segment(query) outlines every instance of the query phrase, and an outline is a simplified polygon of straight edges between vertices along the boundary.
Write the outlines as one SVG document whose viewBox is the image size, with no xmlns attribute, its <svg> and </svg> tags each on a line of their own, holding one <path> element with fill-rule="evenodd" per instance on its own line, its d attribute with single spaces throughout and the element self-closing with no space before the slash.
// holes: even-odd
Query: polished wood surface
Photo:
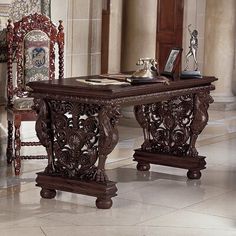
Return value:
<svg viewBox="0 0 236 236">
<path fill-rule="evenodd" d="M 106 159 L 118 142 L 119 137 L 117 127 L 119 119 L 121 106 L 134 105 L 134 114 L 144 134 L 144 141 L 140 148 L 136 150 L 133 157 L 139 171 L 148 171 L 152 163 L 186 169 L 188 178 L 198 180 L 201 176 L 201 171 L 206 165 L 205 157 L 199 155 L 196 146 L 196 139 L 208 123 L 208 107 L 213 101 L 209 92 L 215 88 L 212 82 L 216 81 L 216 77 L 204 77 L 200 79 L 194 79 L 173 81 L 168 85 L 159 83 L 138 85 L 91 85 L 80 81 L 86 79 L 96 78 L 99 76 L 76 78 L 66 78 L 61 80 L 32 82 L 28 84 L 32 90 L 31 94 L 34 98 L 35 106 L 38 116 L 36 123 L 36 130 L 38 138 L 47 151 L 48 155 L 48 164 L 44 171 L 39 173 L 36 180 L 37 186 L 41 187 L 41 197 L 46 198 L 54 198 L 57 190 L 73 192 L 96 197 L 96 204 L 98 208 L 106 209 L 112 206 L 112 197 L 116 196 L 117 189 L 115 183 L 109 180 L 105 170 Z"/>
<path fill-rule="evenodd" d="M 95 78 L 100 78 L 97 76 L 84 76 L 86 77 L 65 78 L 65 79 L 50 81 L 40 81 L 29 83 L 29 87 L 33 88 L 34 92 L 41 92 L 45 93 L 75 96 L 81 96 L 89 98 L 114 99 L 130 96 L 147 95 L 147 94 L 164 92 L 176 90 L 181 89 L 186 89 L 195 87 L 199 87 L 209 85 L 213 82 L 216 81 L 216 77 L 204 77 L 201 79 L 192 79 L 175 81 L 171 81 L 169 85 L 158 83 L 138 85 L 133 86 L 129 85 L 92 85 L 78 81 L 81 80 Z"/>
</svg>

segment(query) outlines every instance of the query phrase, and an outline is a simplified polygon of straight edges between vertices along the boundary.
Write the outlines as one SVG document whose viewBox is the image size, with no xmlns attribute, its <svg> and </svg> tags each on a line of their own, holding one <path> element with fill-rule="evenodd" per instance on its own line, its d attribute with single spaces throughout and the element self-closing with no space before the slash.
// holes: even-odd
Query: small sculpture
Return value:
<svg viewBox="0 0 236 236">
<path fill-rule="evenodd" d="M 197 53 L 198 47 L 198 32 L 196 29 L 192 31 L 191 32 L 190 26 L 191 28 L 191 24 L 188 25 L 188 29 L 190 36 L 190 41 L 189 50 L 185 57 L 186 65 L 185 69 L 184 70 L 181 74 L 181 78 L 196 77 L 200 78 L 202 77 L 199 70 L 198 69 Z M 188 70 L 189 68 L 189 60 L 192 56 L 194 64 L 193 69 L 194 70 Z"/>
<path fill-rule="evenodd" d="M 198 37 L 198 31 L 196 30 L 191 31 L 190 26 L 191 28 L 191 24 L 188 25 L 188 29 L 190 36 L 190 43 L 189 50 L 186 56 L 186 66 L 185 70 L 187 70 L 189 66 L 188 63 L 189 63 L 189 59 L 192 55 L 194 61 L 195 67 L 196 72 L 198 69 L 197 54 L 198 44 L 198 40 L 197 35 Z"/>
</svg>

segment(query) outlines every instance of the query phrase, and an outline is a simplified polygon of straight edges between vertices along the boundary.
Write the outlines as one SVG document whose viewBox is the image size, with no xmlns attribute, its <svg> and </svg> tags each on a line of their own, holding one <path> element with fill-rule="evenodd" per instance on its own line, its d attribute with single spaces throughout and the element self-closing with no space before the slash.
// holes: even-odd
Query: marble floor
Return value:
<svg viewBox="0 0 236 236">
<path fill-rule="evenodd" d="M 142 133 L 140 129 L 135 127 L 119 126 L 120 134 L 120 141 L 113 153 L 109 157 L 106 168 L 110 179 L 117 182 L 118 196 L 113 199 L 113 207 L 108 210 L 100 210 L 95 207 L 95 198 L 64 192 L 58 192 L 55 200 L 40 199 L 40 189 L 35 186 L 35 173 L 45 168 L 46 160 L 23 161 L 22 174 L 18 177 L 14 176 L 12 168 L 5 165 L 5 151 L 6 142 L 5 137 L 1 138 L 0 172 L 0 236 L 56 236 L 60 235 L 65 236 L 103 236 L 172 236 L 219 235 L 223 236 L 236 235 L 236 157 L 235 153 L 236 139 L 236 112 L 217 112 L 211 111 L 209 124 L 200 137 L 197 145 L 199 153 L 207 156 L 207 168 L 202 171 L 202 178 L 198 180 L 188 180 L 186 176 L 186 170 L 152 165 L 150 172 L 138 172 L 132 160 L 133 149 L 139 146 L 142 142 Z M 25 137 L 31 139 L 33 134 L 33 128 L 28 128 Z"/>
</svg>

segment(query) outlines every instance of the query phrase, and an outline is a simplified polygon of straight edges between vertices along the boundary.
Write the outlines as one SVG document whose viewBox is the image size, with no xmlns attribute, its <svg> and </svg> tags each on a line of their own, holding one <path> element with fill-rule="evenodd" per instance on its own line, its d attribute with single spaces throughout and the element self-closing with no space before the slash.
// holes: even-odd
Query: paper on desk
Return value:
<svg viewBox="0 0 236 236">
<path fill-rule="evenodd" d="M 130 83 L 128 82 L 115 80 L 103 78 L 101 79 L 86 79 L 88 80 L 82 79 L 75 79 L 79 82 L 82 82 L 87 84 L 96 85 L 124 85 L 122 84 L 130 85 Z"/>
<path fill-rule="evenodd" d="M 127 79 L 125 78 L 128 78 L 132 76 L 133 75 L 129 74 L 118 73 L 116 74 L 103 74 L 99 75 L 100 77 L 112 79 L 125 80 Z"/>
</svg>

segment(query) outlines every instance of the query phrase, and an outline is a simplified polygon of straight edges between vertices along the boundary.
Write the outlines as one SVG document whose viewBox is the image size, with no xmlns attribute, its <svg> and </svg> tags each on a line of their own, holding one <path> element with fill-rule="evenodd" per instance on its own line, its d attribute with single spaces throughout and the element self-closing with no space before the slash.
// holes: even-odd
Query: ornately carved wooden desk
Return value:
<svg viewBox="0 0 236 236">
<path fill-rule="evenodd" d="M 54 198 L 57 190 L 67 191 L 96 197 L 96 207 L 106 209 L 112 206 L 112 197 L 116 196 L 117 189 L 115 183 L 108 180 L 105 170 L 105 163 L 108 154 L 112 152 L 118 141 L 117 123 L 120 116 L 120 106 L 133 105 L 136 118 L 143 130 L 144 136 L 144 141 L 141 147 L 134 152 L 134 160 L 138 162 L 137 169 L 141 171 L 147 171 L 150 167 L 150 163 L 188 169 L 187 176 L 191 179 L 198 179 L 202 176 L 200 170 L 204 169 L 206 164 L 205 157 L 199 155 L 195 147 L 197 138 L 207 124 L 208 118 L 207 108 L 213 101 L 209 92 L 215 88 L 211 83 L 217 79 L 213 77 L 205 77 L 201 79 L 195 79 L 174 81 L 169 84 L 150 84 L 133 86 L 115 85 L 90 85 L 77 81 L 86 77 L 79 78 L 67 78 L 62 80 L 34 82 L 29 83 L 35 103 L 35 108 L 38 114 L 38 118 L 36 122 L 36 130 L 38 138 L 46 148 L 48 156 L 48 164 L 44 171 L 37 174 L 36 183 L 42 188 L 41 193 L 42 198 Z"/>
</svg>

